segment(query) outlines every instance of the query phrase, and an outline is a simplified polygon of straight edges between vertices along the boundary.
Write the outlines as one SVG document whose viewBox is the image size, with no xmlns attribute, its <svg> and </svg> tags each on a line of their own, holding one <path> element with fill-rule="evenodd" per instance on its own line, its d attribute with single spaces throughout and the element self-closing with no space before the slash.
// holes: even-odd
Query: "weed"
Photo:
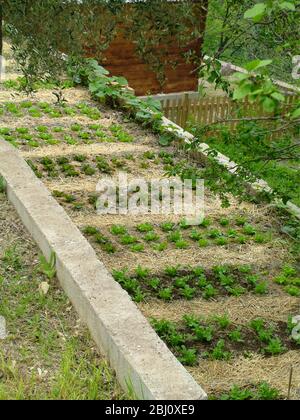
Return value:
<svg viewBox="0 0 300 420">
<path fill-rule="evenodd" d="M 189 223 L 188 223 L 186 219 L 184 219 L 180 221 L 179 224 L 180 229 L 181 229 L 185 230 L 190 228 L 191 227 Z"/>
<path fill-rule="evenodd" d="M 50 256 L 49 263 L 46 258 L 42 255 L 39 258 L 39 271 L 43 274 L 50 280 L 52 280 L 56 275 L 56 256 L 54 252 L 52 252 Z"/>
<path fill-rule="evenodd" d="M 76 202 L 77 198 L 73 195 L 69 194 L 65 194 L 65 201 L 68 203 L 72 203 Z"/>
<path fill-rule="evenodd" d="M 205 239 L 200 239 L 198 242 L 198 244 L 200 248 L 204 248 L 209 246 L 209 241 Z"/>
<path fill-rule="evenodd" d="M 252 267 L 249 265 L 242 265 L 238 267 L 238 271 L 243 274 L 250 274 L 252 271 Z"/>
<path fill-rule="evenodd" d="M 259 244 L 263 244 L 268 242 L 270 239 L 271 238 L 266 235 L 259 233 L 254 236 L 254 241 Z"/>
<path fill-rule="evenodd" d="M 143 156 L 144 159 L 154 160 L 156 157 L 155 153 L 151 151 L 148 151 L 144 153 Z"/>
</svg>

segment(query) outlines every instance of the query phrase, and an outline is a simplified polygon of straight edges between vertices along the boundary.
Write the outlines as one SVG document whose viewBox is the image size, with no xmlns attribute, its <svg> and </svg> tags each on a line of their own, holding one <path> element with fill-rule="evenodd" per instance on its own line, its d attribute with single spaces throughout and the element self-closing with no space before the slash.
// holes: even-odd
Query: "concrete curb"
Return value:
<svg viewBox="0 0 300 420">
<path fill-rule="evenodd" d="M 53 251 L 56 255 L 57 277 L 81 318 L 88 326 L 93 337 L 100 349 L 107 357 L 125 391 L 131 391 L 138 399 L 153 400 L 207 400 L 206 394 L 160 339 L 128 295 L 112 277 L 97 257 L 93 249 L 64 211 L 52 197 L 42 182 L 37 178 L 17 151 L 0 138 L 0 174 L 5 179 L 7 196 L 16 209 L 24 224 L 33 237 L 45 256 L 49 258 Z"/>
<path fill-rule="evenodd" d="M 190 145 L 195 138 L 191 133 L 186 131 L 181 127 L 174 123 L 170 120 L 164 117 L 163 118 L 163 125 L 167 131 L 174 133 L 180 142 L 186 145 Z M 257 179 L 256 183 L 246 183 L 247 186 L 254 195 L 260 192 L 272 193 L 272 189 L 267 182 L 261 179 Z M 230 173 L 235 174 L 236 172 L 237 164 L 226 156 L 218 152 L 215 157 L 214 155 L 214 160 L 220 165 L 224 166 Z M 193 156 L 197 159 L 204 161 L 208 159 L 209 155 L 209 151 L 212 150 L 208 144 L 204 143 L 200 143 L 195 150 L 192 151 Z M 300 208 L 291 202 L 284 204 L 281 200 L 277 199 L 273 201 L 275 205 L 280 206 L 286 209 L 289 213 L 293 214 L 296 218 L 300 219 Z"/>
</svg>

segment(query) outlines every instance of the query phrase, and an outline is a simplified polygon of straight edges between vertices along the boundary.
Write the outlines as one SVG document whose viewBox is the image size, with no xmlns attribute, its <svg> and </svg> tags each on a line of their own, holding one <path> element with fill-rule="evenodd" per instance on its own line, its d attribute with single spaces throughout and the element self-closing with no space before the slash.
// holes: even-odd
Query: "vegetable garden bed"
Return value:
<svg viewBox="0 0 300 420">
<path fill-rule="evenodd" d="M 200 226 L 190 227 L 179 216 L 127 216 L 115 215 L 97 216 L 95 211 L 96 185 L 101 177 L 108 174 L 117 177 L 119 172 L 127 172 L 129 177 L 161 178 L 177 163 L 187 159 L 174 146 L 160 147 L 157 136 L 133 122 L 121 113 L 91 102 L 83 91 L 65 90 L 67 105 L 53 105 L 48 93 L 37 94 L 37 100 L 2 104 L 0 131 L 3 138 L 18 148 L 31 167 L 65 209 L 93 246 L 97 254 L 117 280 L 132 297 L 156 330 L 179 359 L 213 398 L 278 399 L 287 397 L 288 382 L 291 365 L 295 368 L 291 391 L 292 398 L 297 398 L 300 385 L 299 344 L 291 338 L 291 316 L 299 315 L 300 275 L 293 249 L 295 244 L 282 227 L 282 220 L 275 209 L 264 204 L 240 203 L 232 198 L 230 208 L 224 209 L 220 201 L 210 191 L 206 191 L 206 218 Z"/>
</svg>

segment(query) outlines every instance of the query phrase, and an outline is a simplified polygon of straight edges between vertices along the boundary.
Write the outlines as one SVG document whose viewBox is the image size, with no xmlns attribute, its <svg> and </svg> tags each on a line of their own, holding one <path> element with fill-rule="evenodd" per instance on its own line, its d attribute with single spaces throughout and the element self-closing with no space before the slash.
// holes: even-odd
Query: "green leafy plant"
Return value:
<svg viewBox="0 0 300 420">
<path fill-rule="evenodd" d="M 220 339 L 214 349 L 210 352 L 209 356 L 214 360 L 229 360 L 232 356 L 232 354 L 225 349 L 225 341 Z"/>
<path fill-rule="evenodd" d="M 137 226 L 137 230 L 142 233 L 145 233 L 152 232 L 154 229 L 153 225 L 149 223 L 145 223 L 141 224 Z"/>
<path fill-rule="evenodd" d="M 228 339 L 229 337 L 230 341 L 237 343 L 242 343 L 244 342 L 244 338 L 242 332 L 241 333 L 241 328 L 237 328 L 228 334 Z"/>
<path fill-rule="evenodd" d="M 43 255 L 40 255 L 39 260 L 39 271 L 43 274 L 50 280 L 52 280 L 56 275 L 56 255 L 53 251 L 50 256 L 49 262 Z"/>
<path fill-rule="evenodd" d="M 118 236 L 123 236 L 127 234 L 127 228 L 125 226 L 119 225 L 113 225 L 110 230 L 113 235 Z"/>
<path fill-rule="evenodd" d="M 181 348 L 179 354 L 179 361 L 183 364 L 187 366 L 195 366 L 197 363 L 198 358 L 196 349 L 187 348 L 184 346 L 182 347 Z"/>
<path fill-rule="evenodd" d="M 163 299 L 161 300 L 170 301 L 173 297 L 173 290 L 170 286 L 169 288 L 165 288 L 159 291 L 158 294 L 159 298 Z"/>
<path fill-rule="evenodd" d="M 283 353 L 287 350 L 286 349 L 279 338 L 272 338 L 264 349 L 265 354 L 278 355 Z"/>
<path fill-rule="evenodd" d="M 90 236 L 97 235 L 95 234 L 99 233 L 99 230 L 98 229 L 92 226 L 87 226 L 83 229 L 83 233 Z"/>
</svg>

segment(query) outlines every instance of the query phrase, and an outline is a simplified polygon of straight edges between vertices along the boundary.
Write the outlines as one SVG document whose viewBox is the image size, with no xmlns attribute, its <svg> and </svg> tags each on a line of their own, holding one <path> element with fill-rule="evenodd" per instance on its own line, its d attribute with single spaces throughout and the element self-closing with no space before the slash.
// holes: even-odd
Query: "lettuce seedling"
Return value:
<svg viewBox="0 0 300 420">
<path fill-rule="evenodd" d="M 148 268 L 142 267 L 140 264 L 135 270 L 136 277 L 141 280 L 147 279 L 150 273 L 150 270 Z"/>
<path fill-rule="evenodd" d="M 154 245 L 153 249 L 156 251 L 161 252 L 165 251 L 168 247 L 168 243 L 164 242 L 161 243 L 156 245 Z"/>
<path fill-rule="evenodd" d="M 237 343 L 243 343 L 244 341 L 243 334 L 242 336 L 241 328 L 240 328 L 235 329 L 235 330 L 228 334 L 228 339 L 229 337 L 230 341 Z"/>
<path fill-rule="evenodd" d="M 146 242 L 155 242 L 160 240 L 160 238 L 158 234 L 154 232 L 150 232 L 146 234 L 143 238 Z"/>
<path fill-rule="evenodd" d="M 180 350 L 179 361 L 183 364 L 189 366 L 193 366 L 197 364 L 198 357 L 197 354 L 197 350 L 195 349 L 188 349 L 184 346 L 182 346 L 182 347 Z"/>
<path fill-rule="evenodd" d="M 170 266 L 166 267 L 164 271 L 166 275 L 172 278 L 176 277 L 178 275 L 179 269 L 181 267 L 177 266 L 176 267 L 174 266 Z"/>
<path fill-rule="evenodd" d="M 159 291 L 158 296 L 158 297 L 162 299 L 162 300 L 169 301 L 172 299 L 173 295 L 173 288 L 169 287 L 170 288 L 165 288 Z"/>
<path fill-rule="evenodd" d="M 126 234 L 121 237 L 121 244 L 124 245 L 133 245 L 137 243 L 138 241 L 139 240 L 135 237 L 131 235 L 127 234 Z"/>
<path fill-rule="evenodd" d="M 226 218 L 221 218 L 219 222 L 221 226 L 225 226 L 223 227 L 229 226 L 230 222 L 230 220 Z"/>
<path fill-rule="evenodd" d="M 152 232 L 154 229 L 153 225 L 149 223 L 145 223 L 141 224 L 137 226 L 137 230 L 142 233 L 145 233 Z"/>
<path fill-rule="evenodd" d="M 198 242 L 198 244 L 200 248 L 204 248 L 209 246 L 209 241 L 205 239 L 200 239 Z"/>
<path fill-rule="evenodd" d="M 113 235 L 118 236 L 125 235 L 129 232 L 127 232 L 127 228 L 125 226 L 119 225 L 113 225 L 110 230 Z"/>
<path fill-rule="evenodd" d="M 232 356 L 233 355 L 229 352 L 225 350 L 225 341 L 223 340 L 219 340 L 217 344 L 210 354 L 210 357 L 214 360 L 230 360 Z"/>
<path fill-rule="evenodd" d="M 143 244 L 135 244 L 133 245 L 132 245 L 130 249 L 131 249 L 132 252 L 142 252 L 146 249 L 145 248 Z"/>
<path fill-rule="evenodd" d="M 189 235 L 190 236 L 188 237 L 194 241 L 198 241 L 202 239 L 202 234 L 195 229 L 193 229 Z"/>
<path fill-rule="evenodd" d="M 182 240 L 182 235 L 180 231 L 175 231 L 171 233 L 168 236 L 168 240 L 173 243 L 175 243 Z"/>
<path fill-rule="evenodd" d="M 161 224 L 161 229 L 165 232 L 172 232 L 175 228 L 175 224 L 171 222 L 168 222 Z"/>
<path fill-rule="evenodd" d="M 243 229 L 243 233 L 248 236 L 255 236 L 256 234 L 256 229 L 251 225 L 245 225 Z"/>
<path fill-rule="evenodd" d="M 87 226 L 83 229 L 83 233 L 87 235 L 91 236 L 95 235 L 99 233 L 99 230 L 96 228 L 92 226 Z"/>
<path fill-rule="evenodd" d="M 178 249 L 188 249 L 189 247 L 189 243 L 186 241 L 182 239 L 175 242 L 175 247 Z"/>
<path fill-rule="evenodd" d="M 203 298 L 207 300 L 208 300 L 215 297 L 217 295 L 218 291 L 210 284 L 208 284 L 204 289 L 203 294 Z"/>
<path fill-rule="evenodd" d="M 279 338 L 272 338 L 269 342 L 267 346 L 264 348 L 264 352 L 267 354 L 271 354 L 272 356 L 284 353 L 286 350 L 286 349 L 283 344 Z"/>
</svg>

